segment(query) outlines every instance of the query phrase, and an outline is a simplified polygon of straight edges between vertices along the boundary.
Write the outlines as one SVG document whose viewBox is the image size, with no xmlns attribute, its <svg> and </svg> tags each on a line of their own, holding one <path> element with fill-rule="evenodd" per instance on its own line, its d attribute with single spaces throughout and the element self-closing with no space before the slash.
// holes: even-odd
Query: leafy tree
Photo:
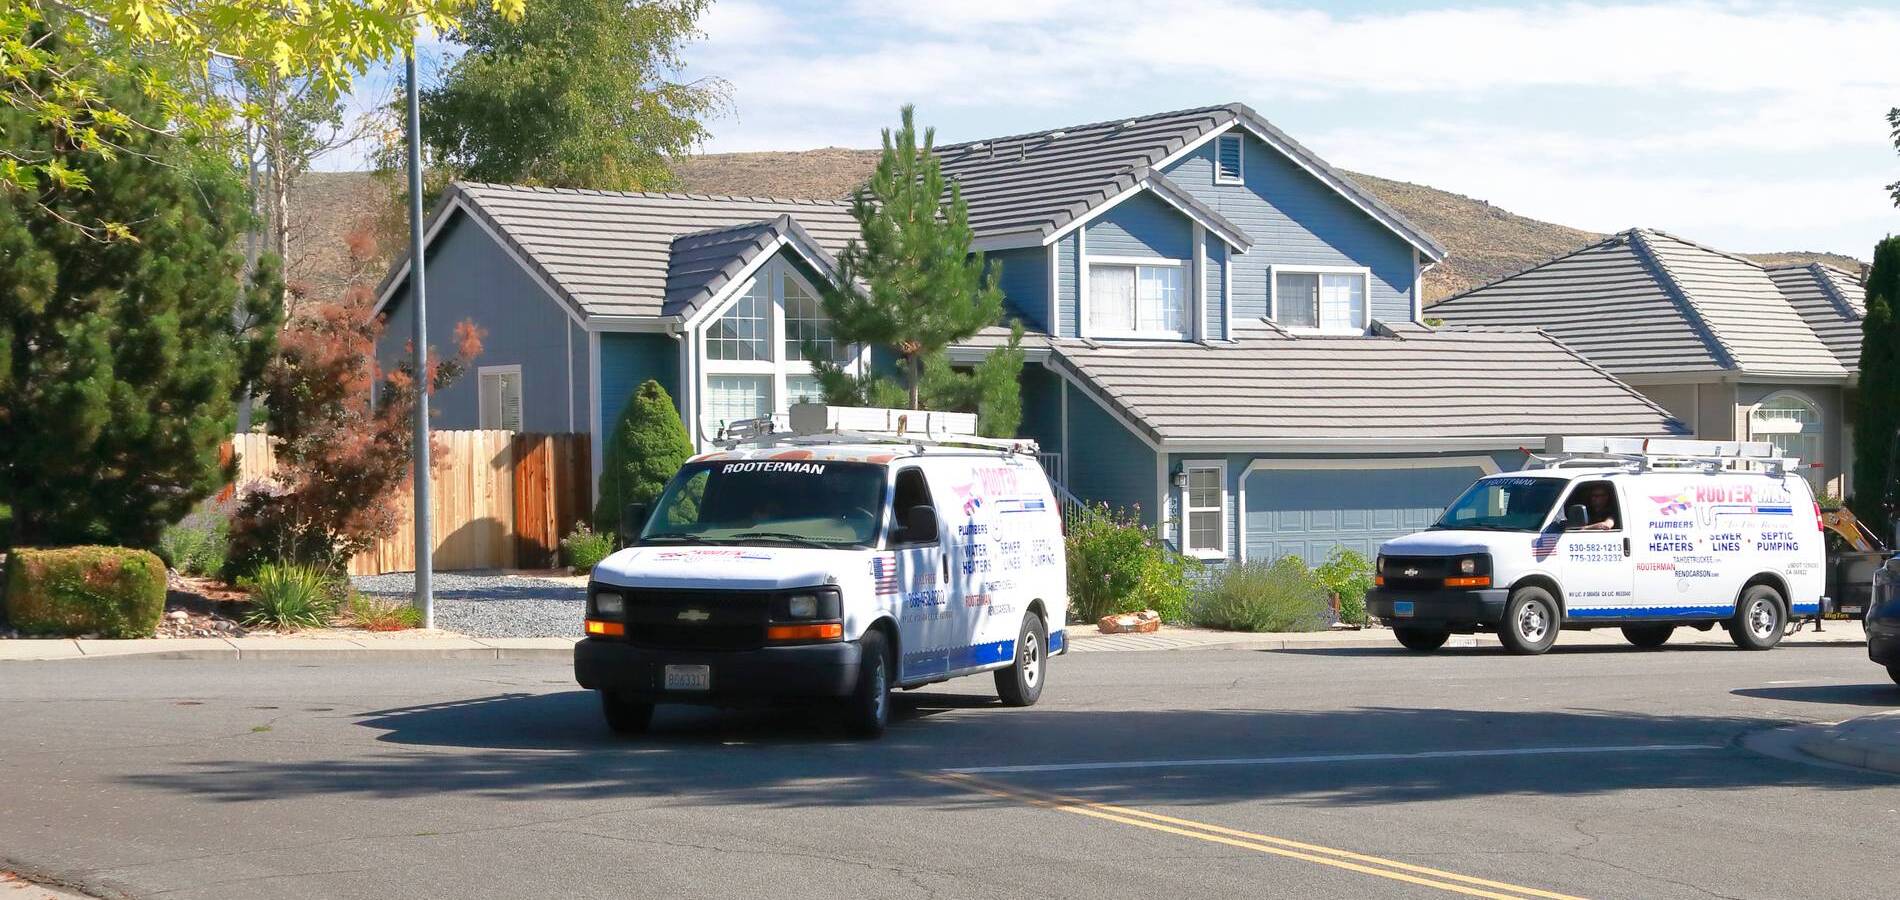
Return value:
<svg viewBox="0 0 1900 900">
<path fill-rule="evenodd" d="M 240 0 L 25 0 L 0 4 L 0 105 L 62 130 L 72 152 L 109 158 L 133 151 L 142 132 L 179 130 L 206 135 L 227 129 L 232 110 L 229 98 L 205 87 L 215 58 L 266 66 L 280 78 L 308 77 L 338 96 L 347 91 L 357 72 L 409 50 L 419 27 L 448 31 L 481 0 L 322 0 L 316 3 L 279 4 Z M 0 183 L 24 190 L 85 187 L 69 152 L 56 153 L 10 137 L 0 149 Z M 126 239 L 129 223 L 115 220 L 70 220 L 65 223 L 98 238 Z M 124 92 L 106 86 L 131 72 L 142 100 L 135 106 L 123 102 Z M 524 0 L 485 0 L 497 15 L 519 17 Z"/>
<path fill-rule="evenodd" d="M 1900 237 L 1888 237 L 1876 246 L 1866 285 L 1866 314 L 1863 325 L 1857 419 L 1855 423 L 1855 452 L 1854 497 L 1850 498 L 1850 507 L 1874 532 L 1890 537 L 1900 502 L 1900 485 L 1896 485 L 1896 467 L 1900 465 L 1900 409 L 1894 402 L 1900 395 L 1900 320 L 1895 319 L 1900 306 Z"/>
<path fill-rule="evenodd" d="M 693 453 L 692 445 L 672 397 L 656 380 L 644 380 L 624 407 L 618 422 L 608 437 L 594 518 L 596 530 L 611 534 L 618 530 L 622 510 L 628 503 L 654 503 L 669 480 Z"/>
<path fill-rule="evenodd" d="M 724 106 L 726 84 L 712 79 L 677 81 L 683 44 L 697 36 L 696 22 L 709 6 L 708 0 L 537 0 L 519 20 L 496 11 L 475 10 L 447 33 L 468 49 L 449 66 L 441 85 L 424 93 L 423 131 L 437 162 L 474 180 L 636 191 L 670 184 L 670 158 L 684 154 L 708 135 L 700 121 Z"/>
<path fill-rule="evenodd" d="M 19 545 L 102 543 L 154 547 L 163 529 L 229 480 L 218 449 L 234 428 L 237 400 L 264 367 L 278 322 L 278 268 L 268 257 L 245 285 L 238 277 L 245 261 L 233 245 L 248 222 L 242 187 L 229 165 L 187 142 L 151 131 L 130 131 L 112 156 L 92 152 L 70 132 L 75 123 L 0 104 L 0 129 L 13 155 L 70 173 L 62 182 L 36 187 L 0 186 L 0 503 L 13 507 L 12 538 Z M 157 117 L 161 110 L 132 78 L 100 81 L 96 102 L 131 116 Z M 68 222 L 125 222 L 118 240 L 102 243 Z M 42 71 L 27 78 L 26 88 L 39 94 L 57 90 L 59 77 Z M 38 45 L 55 62 L 69 56 L 56 38 Z"/>
<path fill-rule="evenodd" d="M 839 255 L 839 281 L 825 285 L 820 297 L 838 341 L 885 350 L 898 358 L 901 387 L 875 372 L 856 377 L 833 363 L 816 363 L 828 403 L 894 405 L 900 390 L 908 408 L 975 409 L 988 420 L 984 432 L 1010 437 L 1020 420 L 1021 323 L 1013 325 L 1010 343 L 967 373 L 957 372 L 943 355 L 948 346 L 1002 320 L 1003 294 L 997 285 L 998 267 L 986 266 L 983 253 L 973 252 L 967 207 L 958 185 L 947 185 L 934 150 L 934 129 L 926 129 L 919 145 L 912 106 L 905 105 L 898 131 L 883 130 L 881 158 L 867 187 L 856 195 L 852 210 L 861 232 Z"/>
</svg>

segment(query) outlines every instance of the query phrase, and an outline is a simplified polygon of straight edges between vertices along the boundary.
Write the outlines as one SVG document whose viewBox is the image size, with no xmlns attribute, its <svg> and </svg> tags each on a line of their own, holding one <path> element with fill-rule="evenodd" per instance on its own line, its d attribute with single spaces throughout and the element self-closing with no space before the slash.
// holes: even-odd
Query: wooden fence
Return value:
<svg viewBox="0 0 1900 900">
<path fill-rule="evenodd" d="M 431 501 L 435 570 L 554 567 L 560 538 L 591 515 L 591 464 L 589 440 L 586 434 L 531 434 L 502 431 L 437 431 L 435 436 Z M 368 575 L 415 569 L 413 488 L 406 482 L 399 490 L 400 521 L 396 532 L 352 560 L 351 574 Z M 260 434 L 236 434 L 229 449 L 238 456 L 238 484 L 268 477 L 276 466 L 269 438 Z"/>
</svg>

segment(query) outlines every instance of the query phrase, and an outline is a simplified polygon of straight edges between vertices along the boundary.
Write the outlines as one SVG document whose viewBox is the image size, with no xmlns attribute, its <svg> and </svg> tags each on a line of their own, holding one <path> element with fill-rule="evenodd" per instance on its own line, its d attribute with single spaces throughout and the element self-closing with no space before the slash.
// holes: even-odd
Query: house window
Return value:
<svg viewBox="0 0 1900 900">
<path fill-rule="evenodd" d="M 803 403 L 823 403 L 822 385 L 815 375 L 788 375 L 785 380 L 788 406 Z"/>
<path fill-rule="evenodd" d="M 483 429 L 518 431 L 522 430 L 521 366 L 517 365 L 503 366 L 483 366 L 478 369 L 478 389 L 479 427 Z"/>
<path fill-rule="evenodd" d="M 771 414 L 770 377 L 754 375 L 709 375 L 707 379 L 706 413 L 714 426 L 721 426 L 742 420 L 762 417 Z"/>
<path fill-rule="evenodd" d="M 1369 326 L 1367 298 L 1369 276 L 1366 270 L 1358 269 L 1343 271 L 1303 270 L 1274 267 L 1272 303 L 1275 321 L 1287 328 L 1346 333 L 1361 333 Z"/>
<path fill-rule="evenodd" d="M 1225 558 L 1226 465 L 1222 461 L 1188 462 L 1183 466 L 1187 482 L 1184 493 L 1183 504 L 1186 538 L 1185 547 L 1188 553 L 1205 558 Z"/>
<path fill-rule="evenodd" d="M 709 359 L 739 361 L 768 360 L 772 358 L 769 338 L 772 303 L 767 279 L 759 278 L 709 330 L 706 341 L 706 354 Z"/>
<path fill-rule="evenodd" d="M 1237 134 L 1225 134 L 1216 138 L 1215 173 L 1215 184 L 1239 184 L 1244 182 L 1242 135 Z"/>
<path fill-rule="evenodd" d="M 1091 261 L 1089 265 L 1089 331 L 1092 336 L 1158 337 L 1181 338 L 1186 337 L 1187 297 L 1183 267 L 1177 264 L 1142 264 L 1104 263 Z"/>
<path fill-rule="evenodd" d="M 1749 422 L 1749 440 L 1768 441 L 1781 455 L 1800 459 L 1804 473 L 1815 487 L 1817 495 L 1824 493 L 1824 470 L 1810 465 L 1823 462 L 1824 422 L 1818 407 L 1799 394 L 1791 392 L 1781 392 L 1768 397 L 1751 412 Z"/>
<path fill-rule="evenodd" d="M 805 359 L 804 346 L 807 341 L 812 344 L 822 360 L 835 363 L 849 358 L 849 353 L 833 337 L 829 320 L 818 297 L 790 274 L 784 274 L 782 283 L 785 323 L 784 356 L 788 359 Z"/>
</svg>

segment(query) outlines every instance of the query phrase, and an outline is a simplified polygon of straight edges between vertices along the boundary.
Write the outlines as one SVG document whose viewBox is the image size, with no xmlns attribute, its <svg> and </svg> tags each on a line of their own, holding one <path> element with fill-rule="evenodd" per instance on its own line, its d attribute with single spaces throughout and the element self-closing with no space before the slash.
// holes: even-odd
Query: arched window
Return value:
<svg viewBox="0 0 1900 900">
<path fill-rule="evenodd" d="M 703 432 L 712 435 L 723 425 L 740 419 L 786 414 L 793 403 L 820 400 L 818 381 L 804 352 L 807 341 L 817 353 L 839 363 L 862 360 L 857 348 L 843 346 L 833 339 L 829 323 L 815 290 L 792 265 L 776 258 L 759 269 L 741 294 L 704 332 Z"/>
<path fill-rule="evenodd" d="M 1817 495 L 1821 494 L 1825 481 L 1824 470 L 1811 465 L 1823 462 L 1824 421 L 1818 407 L 1801 394 L 1783 391 L 1765 398 L 1749 415 L 1749 439 L 1770 442 L 1785 456 L 1798 458 L 1803 465 L 1803 472 L 1815 486 Z"/>
</svg>

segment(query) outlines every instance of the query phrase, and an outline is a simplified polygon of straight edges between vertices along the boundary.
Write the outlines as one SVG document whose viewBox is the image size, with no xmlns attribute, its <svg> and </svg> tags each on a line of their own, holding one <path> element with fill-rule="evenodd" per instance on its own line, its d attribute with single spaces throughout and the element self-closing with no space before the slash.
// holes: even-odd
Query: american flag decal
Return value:
<svg viewBox="0 0 1900 900">
<path fill-rule="evenodd" d="M 1555 553 L 1562 531 L 1555 529 L 1551 529 L 1540 533 L 1534 540 L 1532 547 L 1535 558 L 1541 560 L 1546 558 Z"/>
<path fill-rule="evenodd" d="M 899 580 L 895 556 L 879 555 L 872 558 L 870 563 L 874 592 L 878 595 L 886 595 L 900 593 L 902 589 Z"/>
</svg>

